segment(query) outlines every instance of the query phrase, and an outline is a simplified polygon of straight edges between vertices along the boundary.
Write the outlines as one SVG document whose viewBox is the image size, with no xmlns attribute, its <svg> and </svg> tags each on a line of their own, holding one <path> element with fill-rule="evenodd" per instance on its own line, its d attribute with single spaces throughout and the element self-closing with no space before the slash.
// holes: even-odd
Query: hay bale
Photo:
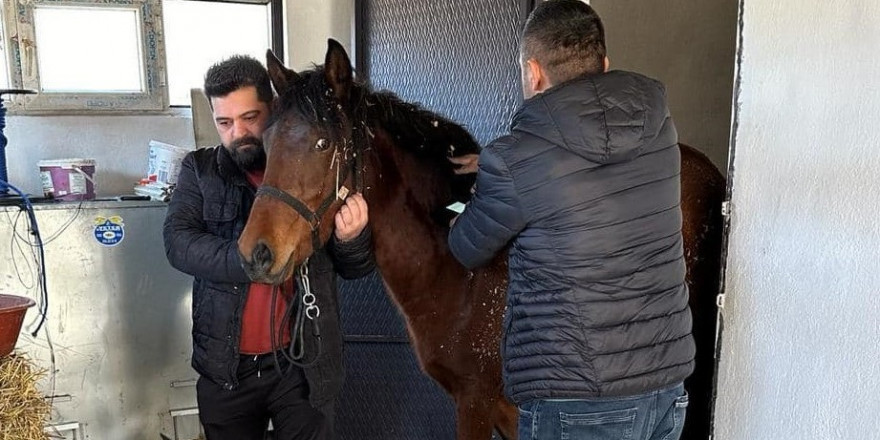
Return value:
<svg viewBox="0 0 880 440">
<path fill-rule="evenodd" d="M 37 368 L 35 364 L 26 357 L 20 354 L 16 353 L 0 358 L 0 440 L 42 440 L 50 438 L 44 431 L 44 426 L 49 417 L 50 407 L 42 392 L 37 389 L 37 383 L 45 374 L 45 370 Z"/>
</svg>

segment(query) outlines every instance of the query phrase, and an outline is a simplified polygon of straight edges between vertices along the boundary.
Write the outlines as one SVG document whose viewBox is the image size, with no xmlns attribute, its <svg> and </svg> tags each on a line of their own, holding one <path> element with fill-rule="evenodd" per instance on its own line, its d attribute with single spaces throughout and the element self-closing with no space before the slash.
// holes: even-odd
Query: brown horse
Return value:
<svg viewBox="0 0 880 440">
<path fill-rule="evenodd" d="M 446 243 L 450 213 L 443 208 L 455 200 L 466 201 L 474 176 L 455 176 L 447 156 L 477 152 L 480 148 L 466 130 L 458 125 L 387 93 L 375 93 L 353 80 L 349 58 L 341 46 L 331 39 L 324 66 L 298 73 L 287 69 L 269 52 L 267 65 L 278 96 L 272 121 L 263 138 L 269 159 L 263 184 L 277 190 L 261 191 L 238 245 L 249 272 L 260 281 L 278 283 L 291 274 L 332 232 L 333 218 L 347 190 L 362 190 L 368 202 L 377 263 L 388 292 L 404 315 L 411 340 L 423 370 L 433 378 L 455 399 L 458 439 L 488 440 L 494 429 L 506 439 L 516 439 L 518 410 L 503 396 L 499 348 L 507 282 L 506 254 L 497 256 L 491 265 L 469 272 L 453 258 Z M 682 150 L 684 233 L 698 343 L 700 383 L 689 383 L 694 408 L 709 408 L 715 316 L 714 297 L 717 281 L 719 211 L 724 181 L 704 156 L 685 146 Z"/>
</svg>

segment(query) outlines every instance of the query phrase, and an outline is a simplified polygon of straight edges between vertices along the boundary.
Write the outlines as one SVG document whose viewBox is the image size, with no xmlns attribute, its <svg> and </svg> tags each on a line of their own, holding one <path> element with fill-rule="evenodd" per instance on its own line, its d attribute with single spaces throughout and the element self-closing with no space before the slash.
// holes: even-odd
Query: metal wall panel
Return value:
<svg viewBox="0 0 880 440">
<path fill-rule="evenodd" d="M 507 130 L 514 112 L 522 100 L 518 55 L 519 33 L 532 3 L 515 0 L 489 2 L 482 0 L 451 0 L 438 2 L 394 0 L 365 0 L 362 10 L 363 71 L 374 88 L 391 90 L 406 100 L 422 103 L 426 107 L 462 124 L 484 145 Z"/>
<path fill-rule="evenodd" d="M 339 285 L 340 303 L 340 310 L 344 335 L 351 340 L 358 341 L 380 337 L 389 338 L 396 341 L 406 341 L 407 331 L 400 314 L 385 291 L 382 281 L 377 272 L 375 272 L 366 277 L 358 280 L 348 280 L 340 279 Z"/>
<path fill-rule="evenodd" d="M 192 348 L 190 311 L 192 278 L 172 269 L 165 258 L 161 232 L 166 210 L 165 204 L 125 202 L 85 202 L 38 206 L 36 216 L 44 241 L 49 301 L 48 316 L 45 326 L 55 350 L 50 351 L 45 331 L 41 330 L 35 339 L 23 331 L 16 348 L 35 360 L 40 367 L 51 370 L 53 352 L 55 373 L 41 386 L 45 393 L 55 395 L 51 424 L 66 425 L 68 431 L 60 433 L 70 438 L 76 430 L 78 439 L 158 439 L 161 433 L 173 439 L 175 428 L 171 410 L 196 407 L 194 381 L 198 374 L 189 366 Z M 35 266 L 27 244 L 12 237 L 27 234 L 26 221 L 17 208 L 0 208 L 0 292 L 39 299 L 35 289 Z M 114 247 L 102 246 L 95 237 L 95 218 L 115 216 L 123 218 L 124 238 Z M 198 433 L 197 418 L 177 419 L 176 431 L 184 438 L 194 438 Z M 32 329 L 38 317 L 36 306 L 26 313 L 25 331 Z"/>
<path fill-rule="evenodd" d="M 415 354 L 410 346 L 404 321 L 386 293 L 378 273 L 359 280 L 340 280 L 340 303 L 345 345 L 346 380 L 337 406 L 336 427 L 340 440 L 398 440 L 421 439 L 454 439 L 454 409 L 451 400 L 436 383 L 421 371 Z"/>
</svg>

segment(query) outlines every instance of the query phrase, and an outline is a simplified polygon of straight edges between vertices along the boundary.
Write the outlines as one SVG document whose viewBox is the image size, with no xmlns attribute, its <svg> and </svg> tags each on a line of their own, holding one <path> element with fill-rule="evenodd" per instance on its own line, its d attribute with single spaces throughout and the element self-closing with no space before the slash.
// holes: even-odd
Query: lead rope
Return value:
<svg viewBox="0 0 880 440">
<path fill-rule="evenodd" d="M 321 354 L 321 338 L 320 331 L 317 320 L 320 314 L 320 310 L 316 303 L 316 297 L 312 291 L 310 283 L 308 268 L 308 259 L 298 268 L 300 276 L 296 278 L 299 285 L 298 292 L 302 302 L 297 304 L 297 314 L 293 334 L 295 339 L 291 345 L 291 358 L 298 366 L 305 366 L 300 363 L 305 357 L 305 345 L 304 338 L 305 318 L 312 322 L 314 327 L 313 333 L 318 340 L 319 344 L 318 356 L 307 365 L 313 364 Z"/>
<path fill-rule="evenodd" d="M 308 258 L 297 268 L 299 276 L 295 277 L 298 286 L 294 299 L 288 306 L 282 321 L 281 332 L 290 321 L 290 317 L 295 314 L 292 332 L 292 340 L 288 351 L 281 350 L 282 354 L 291 365 L 304 368 L 314 365 L 321 357 L 323 344 L 318 321 L 320 314 L 320 309 L 317 303 L 317 299 L 311 288 L 308 267 Z M 305 357 L 305 339 L 304 334 L 306 319 L 313 324 L 313 334 L 317 341 L 317 352 L 314 358 L 308 362 L 301 362 Z M 276 347 L 274 325 L 274 312 L 269 316 L 272 320 L 272 345 Z M 281 373 L 278 366 L 277 351 L 273 351 L 279 374 Z M 273 308 L 275 303 L 276 287 L 273 291 Z"/>
</svg>

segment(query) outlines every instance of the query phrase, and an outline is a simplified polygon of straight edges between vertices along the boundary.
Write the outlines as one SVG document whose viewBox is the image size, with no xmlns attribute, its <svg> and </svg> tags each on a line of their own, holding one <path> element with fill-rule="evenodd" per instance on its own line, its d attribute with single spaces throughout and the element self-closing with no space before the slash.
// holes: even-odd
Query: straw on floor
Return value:
<svg viewBox="0 0 880 440">
<path fill-rule="evenodd" d="M 0 358 L 0 440 L 42 440 L 50 438 L 44 431 L 44 427 L 49 415 L 50 405 L 37 388 L 38 381 L 45 375 L 45 371 L 39 368 L 26 357 L 20 354 L 13 354 Z"/>
</svg>

